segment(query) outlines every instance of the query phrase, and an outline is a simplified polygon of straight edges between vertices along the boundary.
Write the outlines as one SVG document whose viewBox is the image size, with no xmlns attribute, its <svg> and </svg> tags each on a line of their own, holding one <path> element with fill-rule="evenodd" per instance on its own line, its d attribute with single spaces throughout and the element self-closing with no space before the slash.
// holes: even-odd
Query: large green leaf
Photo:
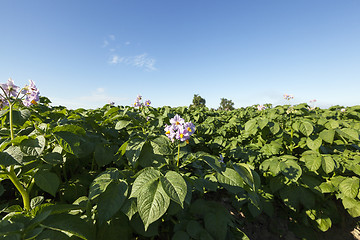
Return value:
<svg viewBox="0 0 360 240">
<path fill-rule="evenodd" d="M 216 176 L 218 180 L 218 182 L 230 192 L 235 194 L 241 192 L 243 189 L 244 182 L 240 175 L 233 169 L 229 168 L 227 168 L 221 173 L 217 173 Z"/>
<path fill-rule="evenodd" d="M 54 173 L 47 171 L 43 170 L 39 170 L 34 176 L 35 184 L 41 189 L 49 193 L 55 197 L 57 191 L 60 184 L 60 180 L 58 176 Z"/>
<path fill-rule="evenodd" d="M 76 135 L 85 135 L 86 133 L 86 131 L 81 127 L 77 125 L 68 124 L 66 125 L 56 126 L 52 131 L 53 133 L 58 132 L 68 132 L 72 133 Z"/>
<path fill-rule="evenodd" d="M 308 137 L 306 141 L 307 146 L 312 150 L 317 151 L 315 150 L 319 149 L 322 143 L 322 139 L 319 137 L 316 138 Z"/>
<path fill-rule="evenodd" d="M 98 213 L 98 216 L 100 224 L 103 223 L 108 220 L 120 209 L 124 202 L 127 196 L 127 191 L 128 187 L 126 182 L 122 180 L 121 181 L 115 182 L 110 183 L 106 189 L 105 192 L 100 195 L 98 199 L 97 209 Z"/>
<path fill-rule="evenodd" d="M 131 122 L 132 121 L 126 120 L 120 120 L 116 123 L 115 128 L 116 130 L 120 130 L 127 127 Z"/>
<path fill-rule="evenodd" d="M 59 144 L 66 152 L 76 155 L 77 155 L 81 153 L 80 143 L 81 145 L 81 137 L 71 132 L 59 131 L 60 132 L 55 132 L 54 135 Z"/>
<path fill-rule="evenodd" d="M 31 138 L 23 140 L 20 145 L 20 147 L 21 151 L 28 155 L 33 156 L 40 156 L 43 151 L 45 147 L 45 143 L 46 141 L 44 136 L 40 135 L 41 136 L 38 136 L 34 139 Z"/>
<path fill-rule="evenodd" d="M 307 121 L 302 121 L 299 126 L 299 130 L 302 134 L 306 136 L 310 136 L 313 131 L 313 127 L 312 123 L 311 123 Z"/>
<path fill-rule="evenodd" d="M 326 174 L 330 173 L 334 170 L 335 164 L 335 163 L 332 157 L 327 155 L 322 158 L 321 166 L 322 164 L 322 168 Z"/>
<path fill-rule="evenodd" d="M 67 214 L 56 214 L 50 216 L 41 223 L 41 225 L 52 230 L 56 230 L 66 234 L 70 233 L 81 239 L 88 240 L 95 240 L 95 226 L 86 221 L 79 216 Z"/>
<path fill-rule="evenodd" d="M 246 131 L 249 135 L 254 134 L 257 132 L 257 126 L 258 128 L 257 121 L 256 119 L 252 119 L 248 121 L 245 124 L 245 133 Z"/>
<path fill-rule="evenodd" d="M 228 228 L 227 225 L 227 219 L 223 217 L 223 216 L 219 214 L 215 214 L 211 212 L 209 212 L 209 213 L 205 215 L 204 220 L 205 229 L 214 237 L 214 239 L 220 240 L 224 240 L 226 237 Z"/>
<path fill-rule="evenodd" d="M 23 157 L 24 153 L 21 151 L 20 147 L 16 146 L 9 146 L 5 151 L 1 152 L 0 153 L 0 164 L 4 166 L 19 165 L 23 165 Z"/>
<path fill-rule="evenodd" d="M 96 163 L 100 166 L 104 166 L 108 164 L 109 164 L 115 160 L 115 153 L 114 149 L 109 146 L 102 144 L 97 144 L 95 148 L 94 156 Z"/>
<path fill-rule="evenodd" d="M 153 149 L 154 154 L 169 155 L 171 154 L 171 150 L 169 144 L 170 141 L 169 140 L 166 136 L 161 136 L 154 139 L 150 142 Z"/>
<path fill-rule="evenodd" d="M 171 199 L 176 202 L 182 207 L 183 207 L 183 203 L 185 199 L 187 192 L 187 185 L 185 181 L 182 176 L 178 173 L 173 171 L 168 171 L 165 175 L 164 177 L 160 177 L 160 179 L 162 186 L 164 190 Z"/>
<path fill-rule="evenodd" d="M 302 174 L 302 170 L 301 168 L 296 161 L 289 159 L 291 160 L 289 160 L 282 162 L 281 163 L 281 170 L 282 174 L 292 181 L 296 182 L 301 176 Z"/>
<path fill-rule="evenodd" d="M 13 110 L 13 123 L 14 125 L 18 125 L 20 126 L 24 124 L 29 118 L 31 114 L 31 112 L 27 109 L 22 109 L 20 110 Z"/>
<path fill-rule="evenodd" d="M 134 167 L 136 167 L 138 165 L 137 161 L 141 153 L 143 147 L 145 143 L 145 141 L 141 139 L 133 139 L 129 141 L 127 147 L 126 152 L 125 154 L 128 160 L 132 165 Z"/>
<path fill-rule="evenodd" d="M 92 200 L 99 196 L 101 194 L 106 191 L 107 187 L 109 186 L 111 182 L 119 180 L 121 176 L 119 170 L 115 169 L 108 169 L 108 170 L 98 175 L 93 181 L 90 186 L 89 191 L 89 199 Z"/>
<path fill-rule="evenodd" d="M 335 130 L 331 129 L 326 129 L 321 132 L 320 131 L 319 137 L 326 142 L 332 144 L 334 139 L 335 134 Z"/>
<path fill-rule="evenodd" d="M 218 158 L 211 155 L 206 154 L 206 155 L 201 156 L 200 159 L 207 163 L 211 168 L 220 173 L 222 170 L 222 168 Z"/>
<path fill-rule="evenodd" d="M 142 188 L 146 186 L 144 185 L 150 184 L 155 181 L 159 179 L 161 175 L 162 175 L 160 171 L 155 169 L 151 167 L 143 169 L 143 170 L 135 180 L 132 186 L 132 188 L 130 198 L 134 197 L 138 197 Z"/>
<path fill-rule="evenodd" d="M 322 157 L 316 154 L 305 154 L 307 155 L 303 155 L 301 159 L 304 161 L 307 168 L 312 171 L 316 171 L 320 168 L 322 161 Z"/>
<path fill-rule="evenodd" d="M 168 208 L 170 203 L 170 197 L 167 195 L 159 181 L 154 181 L 149 184 L 144 185 L 141 189 L 138 197 L 137 198 L 137 205 L 139 214 L 143 222 L 145 227 L 145 232 L 150 224 L 154 222 L 164 215 Z"/>
<path fill-rule="evenodd" d="M 255 191 L 255 185 L 254 178 L 252 172 L 252 171 L 247 164 L 243 163 L 232 163 L 231 161 L 231 164 L 236 172 L 238 173 L 248 186 Z"/>
<path fill-rule="evenodd" d="M 346 196 L 351 198 L 355 198 L 358 194 L 359 192 L 359 178 L 355 177 L 351 177 L 353 178 L 347 178 L 340 183 L 339 186 L 339 190 Z"/>
</svg>

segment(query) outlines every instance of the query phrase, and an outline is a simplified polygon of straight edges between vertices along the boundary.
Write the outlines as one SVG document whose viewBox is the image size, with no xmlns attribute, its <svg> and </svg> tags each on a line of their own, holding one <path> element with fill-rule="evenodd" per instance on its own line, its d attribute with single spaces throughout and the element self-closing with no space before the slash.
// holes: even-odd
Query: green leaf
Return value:
<svg viewBox="0 0 360 240">
<path fill-rule="evenodd" d="M 99 196 L 100 194 L 104 193 L 111 182 L 119 180 L 121 176 L 119 170 L 115 169 L 108 169 L 108 170 L 100 174 L 94 179 L 89 188 L 89 199 L 92 200 Z"/>
<path fill-rule="evenodd" d="M 344 133 L 345 133 L 345 137 L 346 137 L 351 140 L 357 140 L 358 142 L 359 138 L 359 132 L 357 130 L 349 128 L 344 128 L 340 130 Z"/>
<path fill-rule="evenodd" d="M 281 171 L 283 175 L 292 181 L 296 182 L 301 176 L 302 174 L 302 170 L 301 168 L 296 161 L 292 160 L 288 160 L 284 162 L 281 162 Z"/>
<path fill-rule="evenodd" d="M 120 130 L 127 127 L 131 122 L 132 121 L 125 120 L 121 120 L 117 122 L 115 126 L 116 131 L 117 130 Z"/>
<path fill-rule="evenodd" d="M 355 198 L 358 194 L 359 192 L 359 178 L 355 177 L 351 177 L 353 178 L 347 178 L 340 183 L 339 186 L 339 190 L 346 196 L 351 198 Z"/>
<path fill-rule="evenodd" d="M 176 231 L 174 235 L 172 236 L 171 240 L 188 240 L 190 239 L 189 235 L 185 232 L 180 230 L 181 231 Z"/>
<path fill-rule="evenodd" d="M 55 132 L 54 135 L 56 139 L 59 144 L 66 152 L 76 155 L 80 154 L 81 152 L 80 143 L 81 145 L 81 138 L 77 135 L 73 133 L 69 132 Z"/>
<path fill-rule="evenodd" d="M 161 173 L 161 172 L 151 167 L 143 169 L 143 170 L 140 175 L 136 178 L 133 184 L 131 194 L 129 198 L 136 197 L 138 197 L 142 188 L 146 186 L 148 184 L 150 184 L 155 181 L 159 179 L 162 174 Z"/>
<path fill-rule="evenodd" d="M 160 218 L 166 212 L 168 208 L 170 203 L 170 199 L 162 187 L 159 181 L 154 181 L 149 184 L 144 185 L 141 189 L 138 197 L 137 198 L 137 205 L 139 214 L 143 222 L 145 227 L 145 232 L 150 224 L 154 222 Z"/>
<path fill-rule="evenodd" d="M 101 224 L 108 220 L 120 209 L 124 202 L 127 196 L 127 191 L 128 187 L 126 182 L 122 180 L 118 182 L 114 182 L 110 183 L 106 189 L 106 191 L 99 196 L 98 201 L 97 208 L 98 212 L 98 216 L 100 224 Z"/>
<path fill-rule="evenodd" d="M 60 181 L 57 175 L 54 173 L 47 171 L 43 170 L 39 170 L 34 176 L 35 184 L 41 189 L 49 193 L 53 196 L 55 197 L 57 190 L 60 184 Z"/>
<path fill-rule="evenodd" d="M 267 126 L 269 121 L 268 120 L 267 118 L 261 118 L 257 120 L 258 126 L 259 124 L 260 129 L 262 129 Z"/>
<path fill-rule="evenodd" d="M 335 120 L 332 119 L 328 121 L 325 125 L 326 128 L 329 129 L 335 129 L 339 127 L 339 123 Z"/>
<path fill-rule="evenodd" d="M 52 230 L 56 230 L 67 234 L 72 234 L 80 238 L 80 239 L 89 240 L 95 240 L 95 226 L 94 226 L 88 222 L 87 222 L 79 216 L 67 214 L 56 214 L 50 216 L 42 222 L 42 226 Z"/>
<path fill-rule="evenodd" d="M 152 140 L 150 143 L 153 148 L 154 155 L 155 154 L 165 155 L 169 155 L 171 154 L 171 150 L 169 144 L 169 139 L 165 136 L 161 136 Z"/>
<path fill-rule="evenodd" d="M 41 136 L 38 136 L 34 139 L 28 138 L 30 139 L 24 139 L 20 144 L 20 148 L 22 152 L 30 156 L 40 156 L 43 151 L 45 147 L 45 143 L 46 141 L 44 136 L 40 135 Z"/>
<path fill-rule="evenodd" d="M 320 168 L 322 160 L 322 157 L 315 154 L 311 154 L 307 155 L 303 155 L 301 159 L 305 161 L 305 164 L 307 168 L 311 171 L 316 171 Z"/>
<path fill-rule="evenodd" d="M 187 225 L 186 228 L 187 233 L 194 239 L 198 239 L 200 235 L 200 234 L 204 229 L 199 222 L 194 220 L 190 220 Z"/>
<path fill-rule="evenodd" d="M 48 153 L 43 156 L 43 160 L 47 163 L 52 165 L 56 165 L 62 163 L 63 163 L 63 158 L 61 154 L 56 152 L 50 152 L 52 153 Z"/>
<path fill-rule="evenodd" d="M 18 146 L 9 146 L 5 151 L 1 152 L 0 153 L 0 164 L 4 166 L 19 165 L 23 165 L 23 153 Z"/>
<path fill-rule="evenodd" d="M 228 230 L 227 225 L 227 219 L 224 219 L 224 217 L 220 215 L 216 214 L 209 212 L 211 213 L 206 214 L 204 218 L 204 222 L 205 228 L 214 238 L 215 239 L 219 240 L 223 240 L 226 238 L 227 230 Z"/>
<path fill-rule="evenodd" d="M 134 167 L 136 167 L 138 163 L 137 162 L 138 159 L 141 153 L 143 147 L 145 143 L 146 142 L 141 139 L 133 139 L 129 141 L 127 146 L 126 153 L 125 153 L 128 160 L 132 165 Z"/>
<path fill-rule="evenodd" d="M 263 171 L 270 171 L 275 177 L 281 170 L 281 162 L 278 160 L 279 159 L 274 157 L 266 160 L 261 163 L 260 168 Z"/>
<path fill-rule="evenodd" d="M 254 190 L 255 192 L 254 176 L 253 178 L 252 172 L 248 165 L 244 163 L 232 163 L 231 161 L 231 164 L 236 172 L 238 173 L 245 182 L 246 183 L 250 186 L 250 188 Z"/>
<path fill-rule="evenodd" d="M 321 231 L 326 232 L 330 227 L 331 229 L 332 223 L 332 222 L 330 218 L 329 217 L 325 217 L 323 218 L 319 218 L 315 220 L 317 222 L 318 226 L 318 227 Z"/>
<path fill-rule="evenodd" d="M 248 121 L 245 124 L 245 132 L 246 132 L 251 135 L 251 134 L 255 134 L 257 131 L 257 121 L 256 119 L 252 119 Z"/>
<path fill-rule="evenodd" d="M 275 135 L 280 131 L 280 127 L 278 123 L 270 122 L 269 124 L 271 133 L 274 135 Z"/>
<path fill-rule="evenodd" d="M 177 203 L 183 208 L 183 203 L 185 199 L 187 192 L 187 185 L 185 181 L 181 175 L 173 171 L 168 171 L 165 175 L 164 177 L 160 177 L 160 179 L 162 186 L 164 190 L 171 199 Z"/>
<path fill-rule="evenodd" d="M 122 207 L 121 206 L 121 211 L 127 216 L 130 221 L 136 212 L 137 214 L 137 207 L 136 200 L 133 198 L 129 199 L 126 199 Z"/>
<path fill-rule="evenodd" d="M 204 155 L 199 158 L 204 161 L 206 163 L 213 169 L 217 172 L 220 173 L 222 172 L 222 168 L 218 158 L 211 155 Z"/>
<path fill-rule="evenodd" d="M 39 196 L 32 198 L 30 202 L 31 209 L 33 209 L 37 206 L 41 204 L 44 200 L 44 197 L 42 196 Z"/>
<path fill-rule="evenodd" d="M 302 134 L 306 136 L 310 136 L 313 131 L 313 127 L 312 123 L 311 123 L 307 121 L 302 121 L 299 126 L 299 130 Z"/>
<path fill-rule="evenodd" d="M 16 125 L 22 126 L 29 118 L 31 114 L 31 112 L 27 109 L 23 109 L 19 111 L 17 110 L 13 110 L 13 124 Z"/>
<path fill-rule="evenodd" d="M 68 124 L 66 125 L 56 126 L 52 131 L 53 133 L 60 132 L 68 132 L 72 133 L 76 135 L 85 135 L 86 133 L 86 131 L 81 127 L 77 125 Z"/>
<path fill-rule="evenodd" d="M 321 132 L 320 131 L 319 137 L 326 142 L 332 144 L 334 139 L 335 134 L 335 130 L 331 129 L 330 130 L 326 129 Z"/>
<path fill-rule="evenodd" d="M 101 144 L 97 144 L 95 148 L 94 157 L 97 164 L 101 167 L 106 165 L 109 164 L 115 160 L 115 154 L 114 149 L 113 149 L 109 146 L 108 146 Z"/>
<path fill-rule="evenodd" d="M 241 192 L 243 189 L 244 182 L 240 175 L 234 170 L 230 168 L 226 168 L 221 174 L 219 173 L 216 174 L 216 178 L 217 178 L 219 183 L 229 191 L 235 194 Z"/>
<path fill-rule="evenodd" d="M 334 170 L 335 164 L 335 163 L 331 156 L 330 155 L 328 156 L 324 156 L 322 159 L 321 166 L 322 164 L 322 169 L 323 169 L 325 173 L 329 174 L 330 173 Z"/>
<path fill-rule="evenodd" d="M 322 142 L 321 138 L 317 137 L 319 138 L 312 138 L 308 137 L 306 141 L 307 146 L 312 150 L 317 151 L 315 150 L 319 149 L 322 143 Z"/>
</svg>

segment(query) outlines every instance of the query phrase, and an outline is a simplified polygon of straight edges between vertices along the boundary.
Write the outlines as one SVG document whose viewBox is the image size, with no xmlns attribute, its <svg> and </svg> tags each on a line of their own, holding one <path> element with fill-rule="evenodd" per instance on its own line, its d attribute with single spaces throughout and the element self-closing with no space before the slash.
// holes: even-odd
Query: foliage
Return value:
<svg viewBox="0 0 360 240">
<path fill-rule="evenodd" d="M 198 94 L 194 94 L 193 100 L 191 105 L 189 106 L 192 107 L 205 107 L 206 105 L 206 100 L 199 95 Z"/>
<path fill-rule="evenodd" d="M 326 231 L 341 220 L 339 207 L 355 218 L 360 216 L 360 195 L 359 190 L 360 164 L 360 106 L 352 106 L 343 111 L 339 108 L 309 110 L 306 104 L 292 106 L 292 111 L 287 115 L 288 106 L 278 106 L 258 111 L 255 106 L 228 111 L 210 111 L 205 108 L 191 109 L 184 107 L 173 108 L 167 107 L 154 108 L 150 106 L 141 108 L 106 105 L 94 110 L 79 109 L 71 110 L 64 107 L 53 107 L 41 102 L 28 108 L 15 104 L 13 110 L 13 138 L 11 137 L 9 108 L 5 107 L 0 113 L 0 164 L 0 206 L 1 212 L 0 235 L 12 239 L 148 239 L 157 236 L 161 239 L 248 239 L 241 229 L 240 212 L 245 215 L 245 219 L 255 219 L 262 214 L 273 216 L 276 208 L 299 231 Z M 176 114 L 180 114 L 184 121 L 193 123 L 196 129 L 187 142 L 172 142 L 165 134 L 164 128 Z M 11 180 L 15 176 L 30 198 L 29 209 L 25 208 L 22 196 Z M 13 165 L 14 176 L 7 173 Z"/>
<path fill-rule="evenodd" d="M 229 100 L 225 98 L 221 98 L 220 107 L 217 109 L 222 110 L 234 110 L 234 104 L 232 100 Z"/>
</svg>

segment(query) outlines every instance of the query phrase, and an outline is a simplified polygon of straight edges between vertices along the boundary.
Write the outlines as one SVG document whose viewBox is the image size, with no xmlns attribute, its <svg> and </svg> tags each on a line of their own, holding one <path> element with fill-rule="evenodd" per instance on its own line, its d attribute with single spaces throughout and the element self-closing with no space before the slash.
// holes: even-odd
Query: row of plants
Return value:
<svg viewBox="0 0 360 240">
<path fill-rule="evenodd" d="M 316 233 L 329 230 L 333 225 L 341 223 L 341 209 L 354 218 L 360 217 L 360 195 L 359 191 L 360 159 L 359 148 L 360 106 L 348 107 L 344 112 L 339 105 L 328 109 L 310 108 L 307 104 L 276 106 L 267 105 L 261 108 L 254 106 L 227 111 L 182 107 L 174 108 L 168 107 L 152 108 L 149 101 L 143 105 L 139 96 L 133 107 L 116 106 L 109 104 L 101 108 L 71 110 L 60 106 L 52 107 L 48 98 L 38 96 L 38 91 L 33 82 L 21 90 L 12 81 L 3 85 L 0 139 L 0 209 L 1 213 L 0 235 L 4 239 L 205 239 L 248 239 L 242 228 L 244 221 L 255 221 L 260 216 L 281 216 L 289 222 L 290 229 L 299 237 L 307 239 L 316 238 Z"/>
</svg>

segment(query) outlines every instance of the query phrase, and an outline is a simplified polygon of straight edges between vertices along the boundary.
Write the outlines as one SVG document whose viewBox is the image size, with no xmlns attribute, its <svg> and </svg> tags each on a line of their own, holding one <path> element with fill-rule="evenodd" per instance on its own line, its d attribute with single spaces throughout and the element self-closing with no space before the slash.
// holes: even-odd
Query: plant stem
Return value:
<svg viewBox="0 0 360 240">
<path fill-rule="evenodd" d="M 179 167 L 179 163 L 180 153 L 180 143 L 179 141 L 178 148 L 178 154 L 177 167 Z"/>
<path fill-rule="evenodd" d="M 24 208 L 27 212 L 28 211 L 30 210 L 30 201 L 28 192 L 25 189 L 20 182 L 16 175 L 14 171 L 14 166 L 10 166 L 10 170 L 7 175 L 12 182 L 20 193 L 22 197 L 24 206 Z"/>
<path fill-rule="evenodd" d="M 12 108 L 13 110 L 13 104 L 9 102 L 9 118 L 10 128 L 11 140 L 15 139 L 14 138 L 13 125 L 13 113 Z"/>
<path fill-rule="evenodd" d="M 8 176 L 9 178 L 15 186 L 20 193 L 22 197 L 25 211 L 29 211 L 30 209 L 30 201 L 28 192 L 26 190 L 20 182 L 16 175 L 14 171 L 14 165 L 10 166 L 10 171 L 8 172 Z M 13 121 L 13 103 L 10 102 L 10 99 L 9 101 L 9 114 L 10 132 L 11 140 L 15 139 L 14 138 Z M 14 145 L 13 142 L 12 145 Z"/>
</svg>

